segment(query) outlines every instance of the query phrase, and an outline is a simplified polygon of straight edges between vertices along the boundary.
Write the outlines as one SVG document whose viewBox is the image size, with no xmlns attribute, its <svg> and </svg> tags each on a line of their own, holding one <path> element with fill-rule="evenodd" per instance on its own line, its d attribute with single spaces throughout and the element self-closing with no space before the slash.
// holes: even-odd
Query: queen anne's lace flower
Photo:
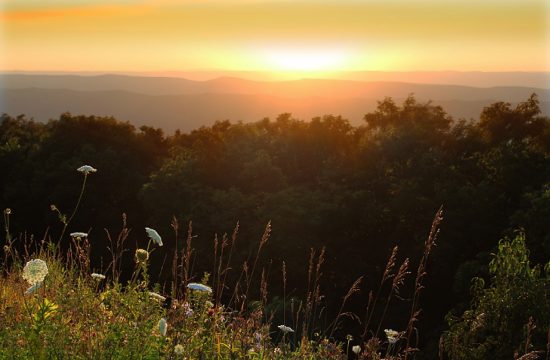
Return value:
<svg viewBox="0 0 550 360">
<path fill-rule="evenodd" d="M 162 240 L 160 236 L 157 231 L 151 228 L 147 227 L 145 227 L 146 232 L 149 238 L 155 243 L 159 245 L 159 246 L 163 246 Z"/>
<path fill-rule="evenodd" d="M 103 280 L 105 279 L 105 275 L 96 273 L 92 273 L 91 276 L 93 278 L 97 280 Z"/>
<path fill-rule="evenodd" d="M 71 237 L 76 238 L 85 238 L 89 235 L 87 233 L 81 232 L 74 232 L 70 234 Z"/>
<path fill-rule="evenodd" d="M 391 344 L 395 344 L 399 339 L 399 332 L 396 331 L 391 329 L 385 329 L 384 331 L 388 339 L 388 342 Z"/>
<path fill-rule="evenodd" d="M 89 175 L 87 174 L 95 172 L 98 170 L 94 168 L 93 167 L 88 165 L 85 165 L 78 168 L 77 171 L 84 173 L 85 175 Z"/>
<path fill-rule="evenodd" d="M 43 260 L 39 259 L 34 259 L 28 262 L 23 269 L 22 277 L 31 285 L 35 285 L 34 284 L 43 282 L 45 277 L 48 273 L 48 269 L 46 264 Z"/>
<path fill-rule="evenodd" d="M 293 329 L 287 326 L 283 325 L 279 325 L 278 327 L 284 334 L 289 333 L 293 333 L 294 331 Z"/>
<path fill-rule="evenodd" d="M 163 296 L 155 292 L 149 292 L 149 297 L 150 297 L 156 300 L 163 302 L 166 300 L 166 297 Z"/>
<path fill-rule="evenodd" d="M 167 326 L 168 326 L 167 322 L 165 318 L 161 318 L 158 325 L 159 327 L 159 331 L 162 336 L 166 336 L 167 330 Z"/>
<path fill-rule="evenodd" d="M 212 293 L 212 289 L 208 286 L 198 283 L 189 283 L 187 286 L 188 289 L 205 292 Z"/>
</svg>

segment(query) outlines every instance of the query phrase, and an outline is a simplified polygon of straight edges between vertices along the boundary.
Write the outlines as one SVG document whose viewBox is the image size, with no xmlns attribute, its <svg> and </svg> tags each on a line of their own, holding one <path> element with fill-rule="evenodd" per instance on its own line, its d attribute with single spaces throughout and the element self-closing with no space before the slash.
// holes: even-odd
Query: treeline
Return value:
<svg viewBox="0 0 550 360">
<path fill-rule="evenodd" d="M 500 101 L 485 108 L 477 121 L 453 120 L 441 107 L 418 102 L 411 96 L 400 105 L 388 98 L 380 102 L 376 111 L 365 115 L 363 126 L 355 127 L 339 116 L 328 115 L 303 122 L 287 114 L 253 123 L 216 122 L 213 126 L 167 136 L 158 128 L 134 126 L 110 118 L 64 115 L 45 124 L 3 114 L 0 126 L 0 206 L 12 209 L 10 233 L 33 235 L 35 239 L 59 236 L 61 225 L 52 204 L 65 213 L 71 213 L 81 187 L 81 176 L 74 169 L 86 163 L 99 169 L 88 180 L 82 204 L 69 231 L 89 231 L 95 270 L 107 263 L 106 228 L 114 234 L 121 228 L 121 215 L 125 212 L 131 232 L 129 248 L 146 242 L 143 226 L 155 227 L 164 237 L 165 246 L 155 254 L 153 265 L 161 284 L 169 278 L 174 247 L 172 221 L 178 220 L 181 236 L 186 234 L 188 222 L 192 220 L 195 252 L 193 266 L 196 272 L 212 272 L 215 235 L 231 234 L 239 221 L 239 232 L 230 276 L 237 277 L 244 262 L 255 251 L 266 224 L 271 221 L 273 233 L 261 255 L 261 266 L 270 274 L 269 295 L 282 297 L 282 261 L 287 265 L 287 298 L 305 296 L 310 252 L 326 248 L 322 288 L 328 308 L 336 308 L 354 279 L 366 274 L 361 293 L 352 300 L 349 308 L 362 319 L 369 289 L 375 289 L 393 245 L 399 245 L 398 261 L 410 257 L 413 269 L 418 261 L 435 212 L 443 204 L 445 219 L 428 267 L 427 288 L 423 294 L 421 331 L 426 349 L 435 348 L 444 324 L 444 316 L 450 309 L 463 309 L 470 297 L 470 278 L 489 274 L 486 265 L 500 238 L 516 229 L 524 229 L 534 264 L 550 259 L 550 120 L 542 115 L 535 94 L 515 107 Z M 387 319 L 388 327 L 404 329 L 409 294 L 404 289 L 402 302 Z"/>
</svg>

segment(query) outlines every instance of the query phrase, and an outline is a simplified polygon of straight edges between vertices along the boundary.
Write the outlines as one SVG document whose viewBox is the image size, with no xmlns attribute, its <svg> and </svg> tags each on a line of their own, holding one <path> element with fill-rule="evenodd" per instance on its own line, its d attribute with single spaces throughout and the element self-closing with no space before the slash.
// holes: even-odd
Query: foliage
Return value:
<svg viewBox="0 0 550 360">
<path fill-rule="evenodd" d="M 459 316 L 448 315 L 450 330 L 443 335 L 444 348 L 450 359 L 511 359 L 535 350 L 546 350 L 548 330 L 550 326 L 550 262 L 547 263 L 543 272 L 540 265 L 531 266 L 524 234 L 519 233 L 512 239 L 505 238 L 499 242 L 498 251 L 489 263 L 490 282 L 486 287 L 483 278 L 473 278 L 472 283 L 472 307 Z"/>
</svg>

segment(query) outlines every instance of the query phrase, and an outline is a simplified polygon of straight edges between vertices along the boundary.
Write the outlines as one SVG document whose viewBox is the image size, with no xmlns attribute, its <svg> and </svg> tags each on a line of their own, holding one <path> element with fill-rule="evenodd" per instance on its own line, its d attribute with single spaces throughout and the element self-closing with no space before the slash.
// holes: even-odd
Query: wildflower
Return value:
<svg viewBox="0 0 550 360">
<path fill-rule="evenodd" d="M 4 211 L 5 216 L 6 215 L 10 215 L 11 214 L 11 210 L 10 208 L 6 208 Z"/>
<path fill-rule="evenodd" d="M 187 286 L 188 289 L 205 292 L 212 293 L 212 289 L 208 286 L 198 283 L 189 283 Z"/>
<path fill-rule="evenodd" d="M 356 345 L 352 347 L 352 352 L 356 354 L 359 354 L 361 351 L 361 347 L 358 345 Z"/>
<path fill-rule="evenodd" d="M 262 339 L 262 337 L 261 333 L 257 332 L 256 333 L 255 331 L 253 335 L 257 343 L 260 343 Z"/>
<path fill-rule="evenodd" d="M 137 249 L 135 253 L 136 262 L 141 263 L 143 263 L 147 261 L 149 257 L 149 253 L 144 249 Z"/>
<path fill-rule="evenodd" d="M 213 317 L 215 313 L 215 309 L 214 308 L 210 308 L 208 311 L 208 316 Z"/>
<path fill-rule="evenodd" d="M 167 298 L 157 293 L 153 292 L 149 292 L 149 297 L 150 297 L 161 302 L 164 302 L 166 299 Z"/>
<path fill-rule="evenodd" d="M 194 312 L 192 308 L 191 307 L 188 302 L 183 302 L 185 303 L 181 306 L 183 307 L 185 312 L 185 316 L 188 317 L 192 316 Z"/>
<path fill-rule="evenodd" d="M 88 165 L 85 165 L 78 168 L 77 171 L 84 173 L 85 175 L 89 175 L 87 174 L 95 172 L 98 170 L 94 168 L 93 167 Z"/>
<path fill-rule="evenodd" d="M 92 273 L 91 276 L 93 278 L 97 280 L 103 280 L 105 279 L 105 275 L 96 273 Z"/>
<path fill-rule="evenodd" d="M 278 328 L 285 334 L 289 333 L 293 333 L 294 331 L 293 329 L 287 326 L 283 325 L 279 325 Z"/>
<path fill-rule="evenodd" d="M 399 339 L 399 332 L 396 331 L 391 329 L 385 329 L 384 331 L 388 339 L 388 342 L 391 344 L 395 344 Z"/>
<path fill-rule="evenodd" d="M 146 232 L 149 238 L 155 243 L 159 245 L 159 246 L 163 246 L 162 240 L 160 236 L 157 231 L 151 228 L 145 227 Z"/>
<path fill-rule="evenodd" d="M 159 331 L 162 336 L 166 336 L 167 330 L 167 326 L 168 326 L 167 322 L 165 318 L 161 318 L 158 324 L 159 328 Z"/>
<path fill-rule="evenodd" d="M 28 288 L 25 292 L 26 295 L 32 294 L 33 293 L 40 288 L 42 284 L 41 282 L 37 282 Z"/>
<path fill-rule="evenodd" d="M 70 236 L 79 240 L 88 236 L 88 234 L 83 232 L 74 232 L 70 234 Z"/>
<path fill-rule="evenodd" d="M 23 270 L 22 277 L 31 285 L 42 282 L 48 273 L 48 269 L 46 264 L 43 260 L 39 259 L 34 259 L 28 262 L 27 262 Z"/>
<path fill-rule="evenodd" d="M 174 354 L 177 355 L 183 355 L 184 351 L 184 347 L 180 344 L 176 344 L 178 345 L 175 345 L 174 350 Z"/>
</svg>

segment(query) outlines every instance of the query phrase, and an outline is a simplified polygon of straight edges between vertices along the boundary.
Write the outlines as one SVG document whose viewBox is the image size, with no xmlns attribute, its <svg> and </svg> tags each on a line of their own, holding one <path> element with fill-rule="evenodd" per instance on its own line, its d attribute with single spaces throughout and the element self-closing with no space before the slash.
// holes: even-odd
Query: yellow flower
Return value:
<svg viewBox="0 0 550 360">
<path fill-rule="evenodd" d="M 44 299 L 38 310 L 34 315 L 35 322 L 36 321 L 45 320 L 52 316 L 56 313 L 58 309 L 58 305 L 53 302 L 49 301 L 46 297 Z"/>
</svg>

